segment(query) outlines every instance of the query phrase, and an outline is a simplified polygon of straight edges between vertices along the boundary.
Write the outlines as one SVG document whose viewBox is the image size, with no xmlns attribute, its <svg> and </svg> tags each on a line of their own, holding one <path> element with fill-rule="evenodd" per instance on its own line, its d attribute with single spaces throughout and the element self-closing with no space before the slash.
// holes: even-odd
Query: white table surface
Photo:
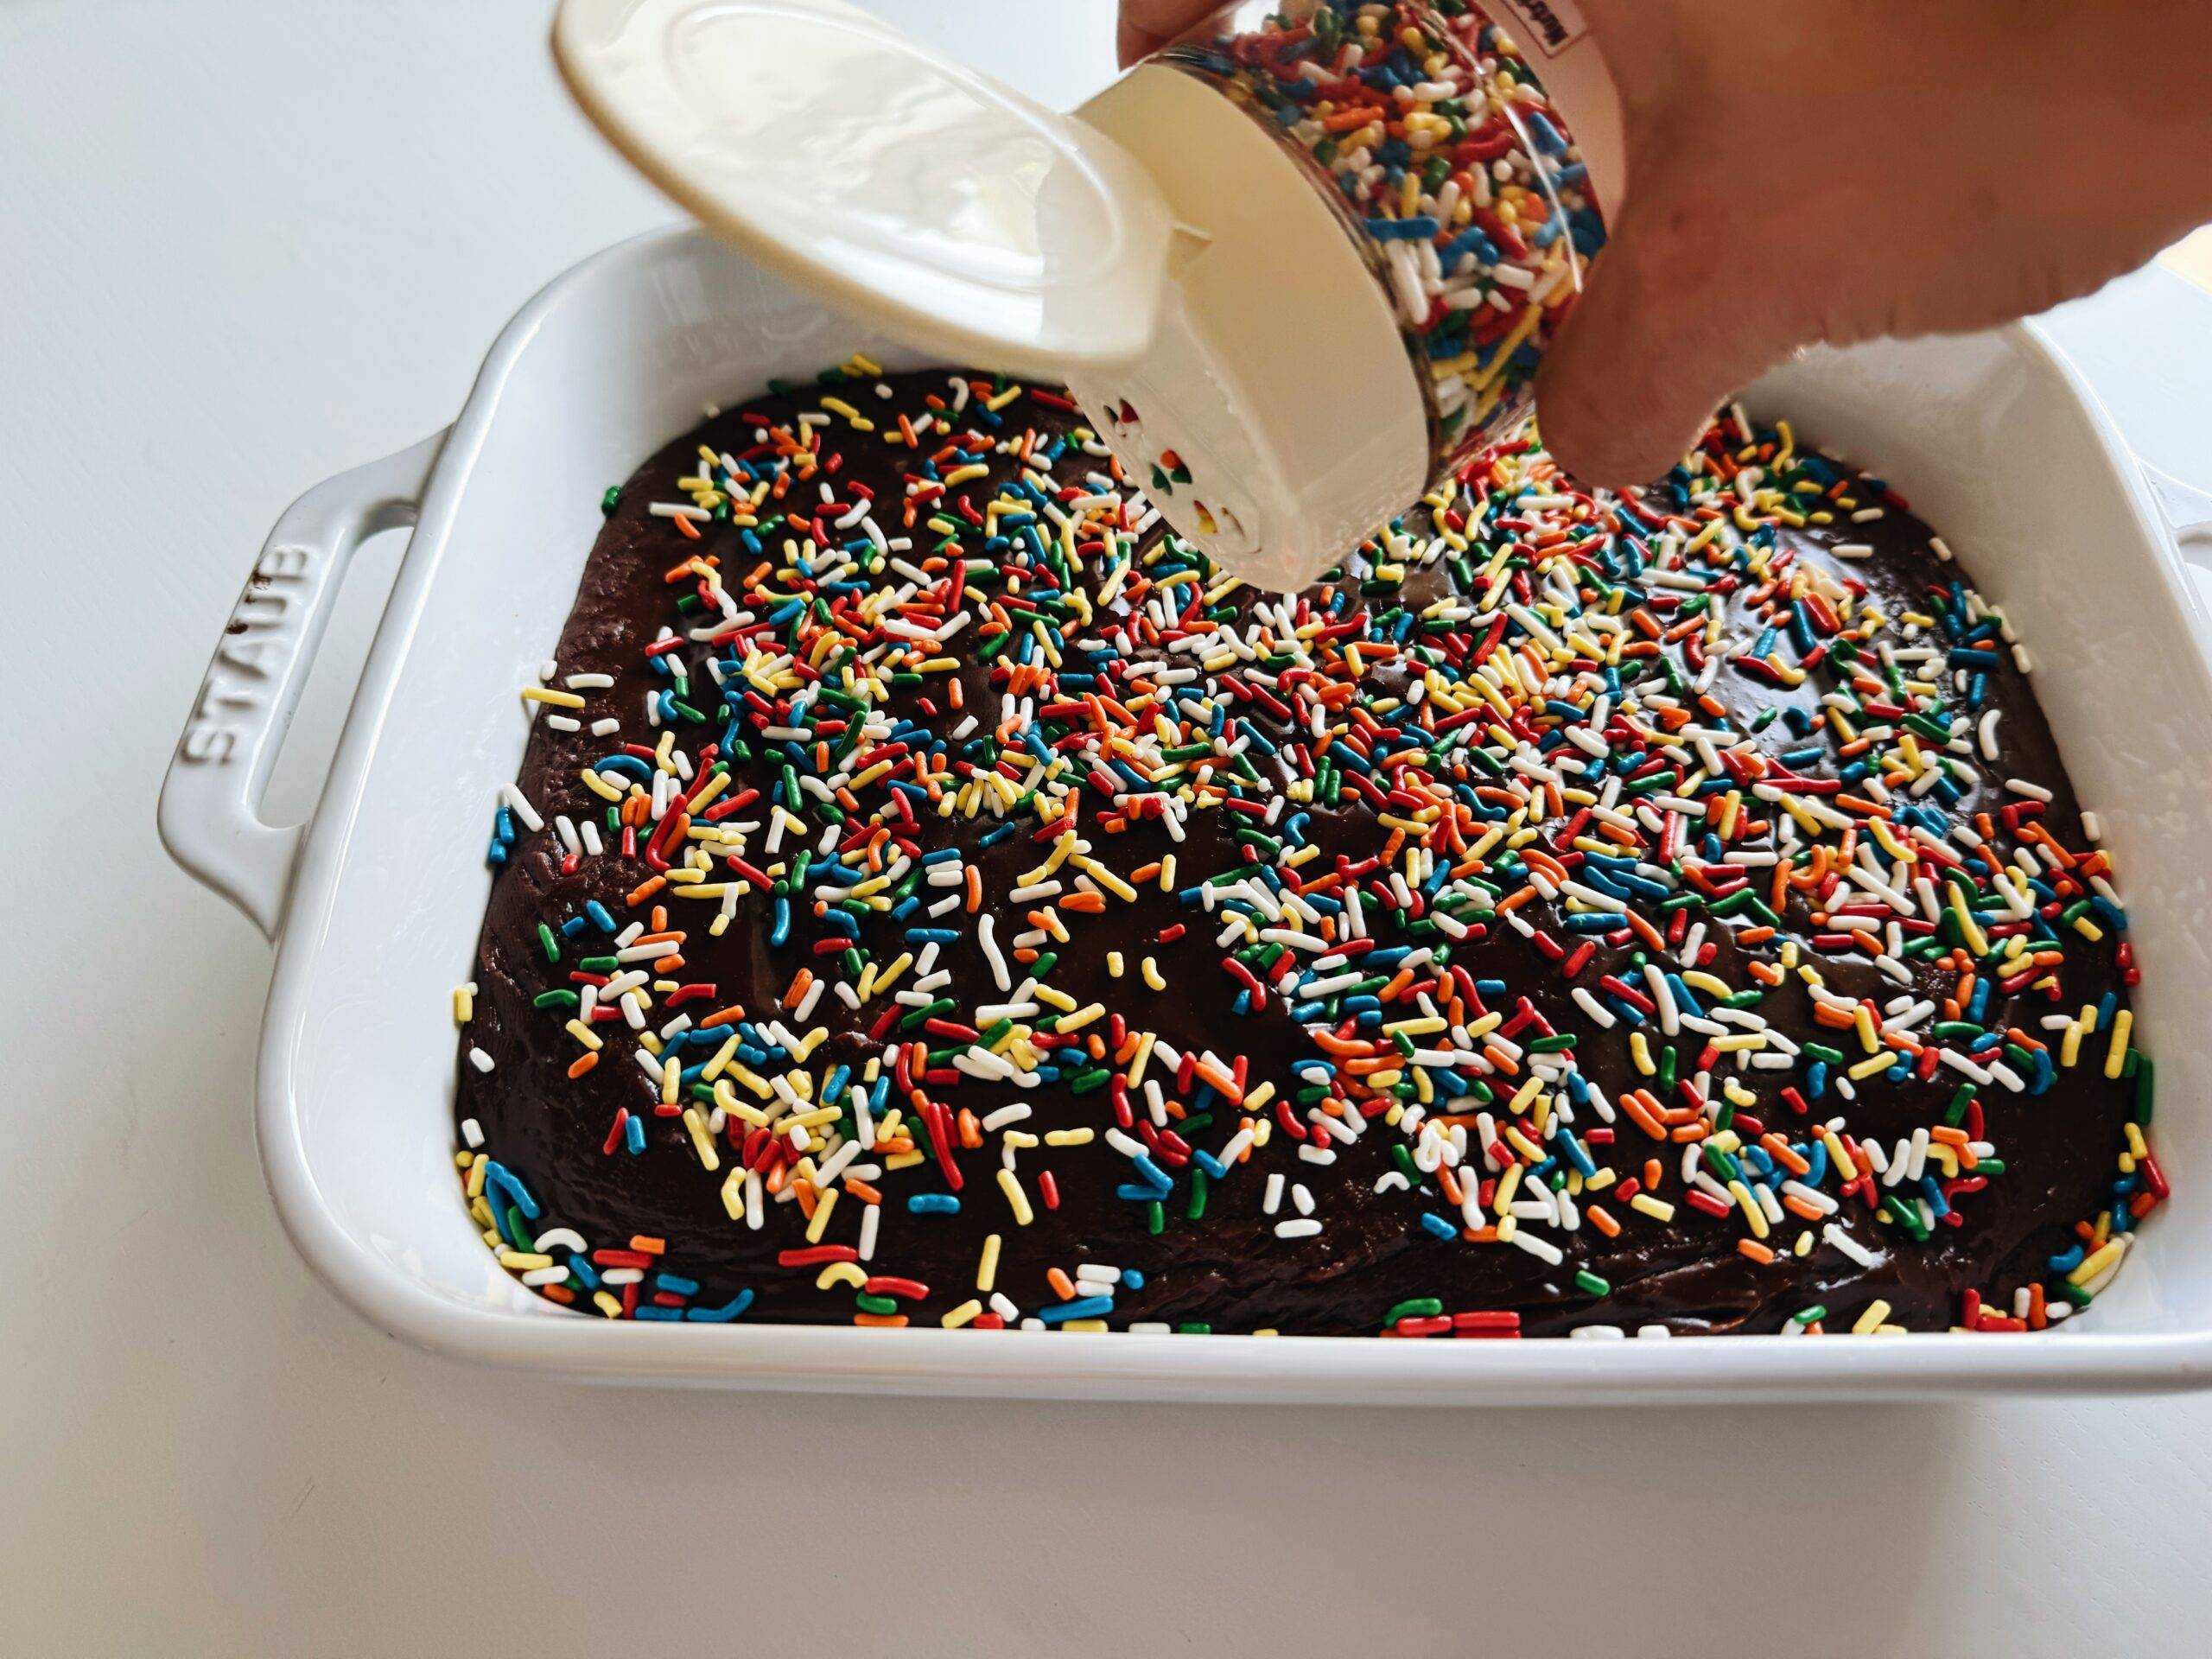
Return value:
<svg viewBox="0 0 2212 1659">
<path fill-rule="evenodd" d="M 0 1121 L 0 1652 L 151 1654 L 1187 1651 L 1580 1650 L 1626 1641 L 1625 1651 L 2202 1652 L 2212 1400 L 1734 1411 L 1441 1413 L 1033 1406 L 594 1390 L 454 1368 L 381 1338 L 340 1306 L 293 1257 L 264 1198 L 249 1122 L 250 1058 L 270 958 L 251 926 L 170 867 L 153 836 L 154 792 L 218 631 L 266 526 L 301 487 L 433 430 L 458 408 L 481 350 L 537 284 L 603 244 L 671 217 L 570 112 L 543 51 L 543 6 L 518 0 L 0 1 L 0 655 L 8 800 L 0 839 L 10 883 Z M 2056 326 L 2141 448 L 2171 472 L 2211 484 L 2212 301 L 2156 272 L 2063 315 Z M 1065 101 L 1105 74 L 1109 0 L 881 0 L 879 7 Z M 343 697 L 325 681 L 303 718 L 282 792 L 304 804 Z M 332 655 L 359 655 L 372 605 L 341 626 Z"/>
</svg>

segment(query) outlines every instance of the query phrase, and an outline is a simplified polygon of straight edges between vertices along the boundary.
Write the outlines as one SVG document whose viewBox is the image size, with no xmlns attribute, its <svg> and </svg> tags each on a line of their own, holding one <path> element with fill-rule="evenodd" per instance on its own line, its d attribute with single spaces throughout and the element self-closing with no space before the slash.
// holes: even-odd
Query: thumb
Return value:
<svg viewBox="0 0 2212 1659">
<path fill-rule="evenodd" d="M 1751 270 L 1750 246 L 1726 235 L 1726 207 L 1686 207 L 1656 194 L 1623 212 L 1617 234 L 1592 264 L 1585 293 L 1548 352 L 1535 386 L 1542 441 L 1565 471 L 1586 486 L 1618 487 L 1650 483 L 1683 459 L 1720 403 L 1783 357 L 1796 342 L 1767 283 Z"/>
</svg>

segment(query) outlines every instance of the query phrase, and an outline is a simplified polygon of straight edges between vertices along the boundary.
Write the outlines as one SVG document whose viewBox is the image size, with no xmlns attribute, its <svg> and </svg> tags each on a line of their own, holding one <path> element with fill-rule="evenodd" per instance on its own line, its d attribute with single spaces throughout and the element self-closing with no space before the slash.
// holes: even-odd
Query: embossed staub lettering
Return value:
<svg viewBox="0 0 2212 1659">
<path fill-rule="evenodd" d="M 304 586 L 314 574 L 316 550 L 296 544 L 276 544 L 264 549 L 232 612 L 213 664 L 196 702 L 178 753 L 184 760 L 198 764 L 226 764 L 240 752 L 248 728 L 242 721 L 266 706 L 270 687 L 299 650 L 298 621 Z"/>
<path fill-rule="evenodd" d="M 1574 0 L 1503 0 L 1507 11 L 1524 26 L 1524 42 L 1534 45 L 1548 56 L 1555 56 L 1586 35 L 1588 27 Z"/>
</svg>

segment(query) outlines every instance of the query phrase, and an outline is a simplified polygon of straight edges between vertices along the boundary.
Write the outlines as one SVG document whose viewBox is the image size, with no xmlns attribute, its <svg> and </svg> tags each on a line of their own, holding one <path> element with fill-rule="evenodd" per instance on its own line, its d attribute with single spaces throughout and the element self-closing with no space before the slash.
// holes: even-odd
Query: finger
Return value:
<svg viewBox="0 0 2212 1659">
<path fill-rule="evenodd" d="M 1159 49 L 1165 42 L 1163 38 L 1151 34 L 1124 21 L 1119 25 L 1117 41 L 1118 60 L 1122 67 L 1128 68 Z"/>
<path fill-rule="evenodd" d="M 1716 408 L 1811 334 L 1790 326 L 1789 311 L 1770 296 L 1774 287 L 1750 268 L 1756 240 L 1732 237 L 1730 220 L 1661 204 L 1628 210 L 1614 238 L 1594 264 L 1585 294 L 1548 353 L 1535 388 L 1543 442 L 1565 470 L 1586 485 L 1616 487 L 1648 483 L 1663 475 L 1694 446 Z"/>
<path fill-rule="evenodd" d="M 1160 48 L 1219 8 L 1222 0 L 1122 0 L 1118 40 L 1121 60 L 1124 67 Z"/>
</svg>

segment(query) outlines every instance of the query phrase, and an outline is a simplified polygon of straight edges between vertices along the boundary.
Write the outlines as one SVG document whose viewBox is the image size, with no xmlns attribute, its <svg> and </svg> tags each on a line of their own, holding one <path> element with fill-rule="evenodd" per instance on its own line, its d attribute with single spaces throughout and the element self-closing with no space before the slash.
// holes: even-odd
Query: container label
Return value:
<svg viewBox="0 0 2212 1659">
<path fill-rule="evenodd" d="M 1579 41 L 1589 31 L 1587 23 L 1575 0 L 1502 0 L 1505 10 L 1523 26 L 1516 36 L 1523 45 L 1533 45 L 1547 57 L 1555 57 Z"/>
</svg>

